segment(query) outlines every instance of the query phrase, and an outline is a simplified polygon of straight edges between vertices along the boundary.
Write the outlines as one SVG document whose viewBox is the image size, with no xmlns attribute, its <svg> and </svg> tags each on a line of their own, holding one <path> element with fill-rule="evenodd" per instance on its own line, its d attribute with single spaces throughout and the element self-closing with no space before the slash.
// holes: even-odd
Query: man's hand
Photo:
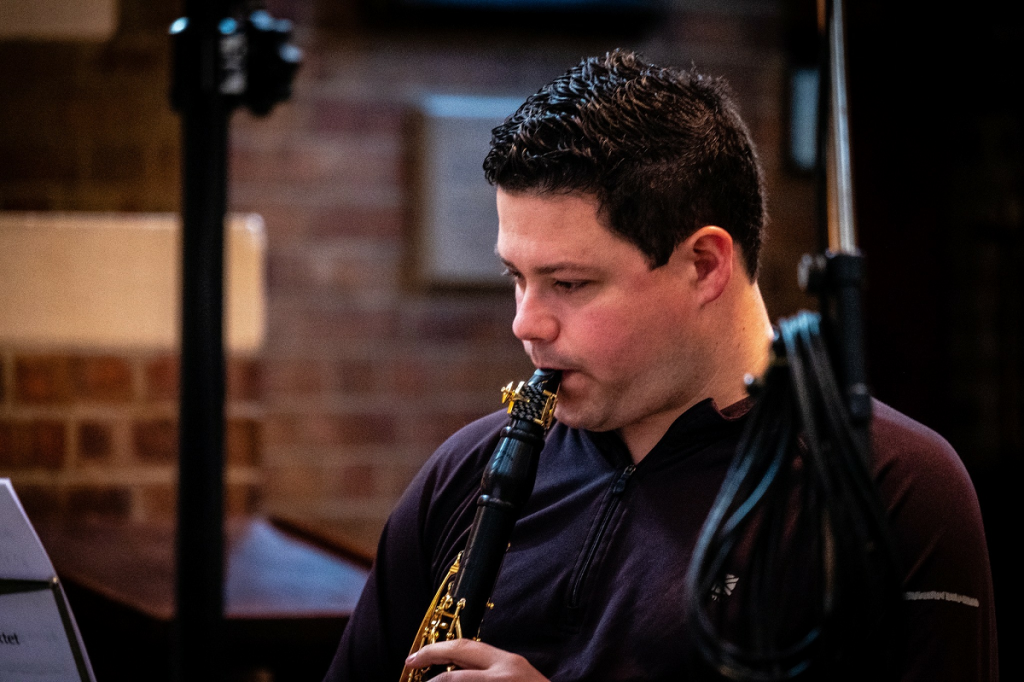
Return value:
<svg viewBox="0 0 1024 682">
<path fill-rule="evenodd" d="M 436 682 L 549 682 L 521 656 L 504 651 L 490 645 L 470 639 L 454 639 L 425 646 L 406 660 L 406 666 L 419 668 L 435 665 L 445 665 L 454 664 L 458 669 L 451 672 L 446 672 L 433 678 Z"/>
</svg>

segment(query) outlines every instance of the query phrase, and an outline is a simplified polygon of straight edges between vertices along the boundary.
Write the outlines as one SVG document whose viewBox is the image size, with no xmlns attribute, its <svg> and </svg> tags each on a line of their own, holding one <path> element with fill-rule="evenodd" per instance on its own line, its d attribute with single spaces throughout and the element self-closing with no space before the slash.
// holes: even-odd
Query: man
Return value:
<svg viewBox="0 0 1024 682">
<path fill-rule="evenodd" d="M 540 456 L 536 485 L 512 538 L 478 642 L 466 639 L 426 646 L 407 661 L 412 666 L 456 664 L 438 680 L 681 680 L 694 657 L 685 615 L 684 577 L 696 538 L 730 462 L 752 400 L 746 395 L 744 375 L 760 375 L 767 366 L 771 325 L 756 281 L 758 256 L 765 219 L 760 171 L 746 130 L 721 81 L 644 63 L 638 56 L 619 51 L 584 61 L 528 99 L 494 134 L 484 172 L 497 189 L 499 224 L 497 251 L 515 285 L 517 309 L 513 330 L 536 366 L 563 370 L 556 420 Z M 903 679 L 994 679 L 994 628 L 988 560 L 974 491 L 957 457 L 940 436 L 879 404 L 873 429 L 875 452 L 872 464 L 904 562 L 912 625 Z M 464 428 L 437 451 L 410 485 L 384 530 L 371 576 L 326 680 L 397 680 L 420 621 L 445 572 L 466 542 L 482 470 L 507 419 L 498 412 Z"/>
</svg>

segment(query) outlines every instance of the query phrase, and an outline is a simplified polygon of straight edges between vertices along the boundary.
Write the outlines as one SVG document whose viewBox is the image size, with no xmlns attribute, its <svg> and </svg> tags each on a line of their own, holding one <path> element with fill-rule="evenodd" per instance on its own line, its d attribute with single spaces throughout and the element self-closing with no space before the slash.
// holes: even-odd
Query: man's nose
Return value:
<svg viewBox="0 0 1024 682">
<path fill-rule="evenodd" d="M 521 292 L 517 295 L 516 314 L 513 323 L 513 332 L 517 338 L 524 342 L 538 342 L 545 343 L 553 341 L 558 335 L 559 326 L 557 317 L 544 300 L 528 289 Z"/>
</svg>

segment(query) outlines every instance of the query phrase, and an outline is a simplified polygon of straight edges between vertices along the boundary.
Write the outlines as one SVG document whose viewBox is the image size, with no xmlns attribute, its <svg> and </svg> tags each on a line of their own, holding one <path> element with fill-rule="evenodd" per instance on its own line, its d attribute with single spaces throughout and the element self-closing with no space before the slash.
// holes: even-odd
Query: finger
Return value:
<svg viewBox="0 0 1024 682">
<path fill-rule="evenodd" d="M 472 639 L 456 639 L 436 643 L 424 647 L 410 656 L 406 661 L 406 665 L 413 667 L 424 667 L 432 665 L 444 665 L 453 664 L 463 669 L 485 669 L 493 664 L 499 659 L 502 651 L 492 646 Z"/>
</svg>

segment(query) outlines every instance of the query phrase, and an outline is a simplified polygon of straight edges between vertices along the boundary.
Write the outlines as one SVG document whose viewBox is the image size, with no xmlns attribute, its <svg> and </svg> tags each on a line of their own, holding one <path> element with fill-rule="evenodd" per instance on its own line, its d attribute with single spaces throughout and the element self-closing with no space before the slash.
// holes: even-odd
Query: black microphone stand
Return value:
<svg viewBox="0 0 1024 682">
<path fill-rule="evenodd" d="M 699 537 L 687 575 L 689 621 L 703 662 L 721 677 L 744 682 L 771 682 L 794 679 L 890 679 L 899 648 L 900 572 L 886 517 L 869 470 L 871 399 L 866 383 L 861 299 L 863 257 L 855 244 L 841 0 L 825 0 L 819 21 L 822 37 L 819 100 L 819 209 L 827 234 L 825 253 L 804 257 L 798 273 L 802 286 L 820 299 L 821 315 L 805 312 L 779 321 L 767 374 L 750 384 L 758 400 L 749 415 L 737 451 Z M 733 594 L 727 611 L 714 597 L 729 580 L 747 586 Z"/>
<path fill-rule="evenodd" d="M 223 272 L 225 215 L 227 202 L 228 121 L 233 108 L 243 104 L 260 116 L 290 95 L 291 81 L 302 55 L 288 41 L 292 25 L 258 9 L 250 11 L 229 0 L 185 0 L 185 16 L 172 23 L 173 59 L 172 105 L 182 117 L 182 261 L 178 513 L 176 564 L 175 679 L 186 681 L 223 679 L 224 539 L 223 535 L 225 366 L 223 339 Z"/>
<path fill-rule="evenodd" d="M 804 256 L 799 267 L 798 277 L 801 287 L 809 293 L 818 296 L 825 335 L 850 421 L 860 450 L 866 459 L 869 445 L 868 431 L 871 417 L 871 401 L 867 381 L 864 342 L 862 295 L 864 275 L 864 258 L 857 245 L 853 198 L 852 172 L 845 59 L 845 42 L 842 0 L 824 2 L 820 39 L 817 165 L 819 222 L 824 232 L 821 242 L 827 245 L 823 253 Z"/>
</svg>

